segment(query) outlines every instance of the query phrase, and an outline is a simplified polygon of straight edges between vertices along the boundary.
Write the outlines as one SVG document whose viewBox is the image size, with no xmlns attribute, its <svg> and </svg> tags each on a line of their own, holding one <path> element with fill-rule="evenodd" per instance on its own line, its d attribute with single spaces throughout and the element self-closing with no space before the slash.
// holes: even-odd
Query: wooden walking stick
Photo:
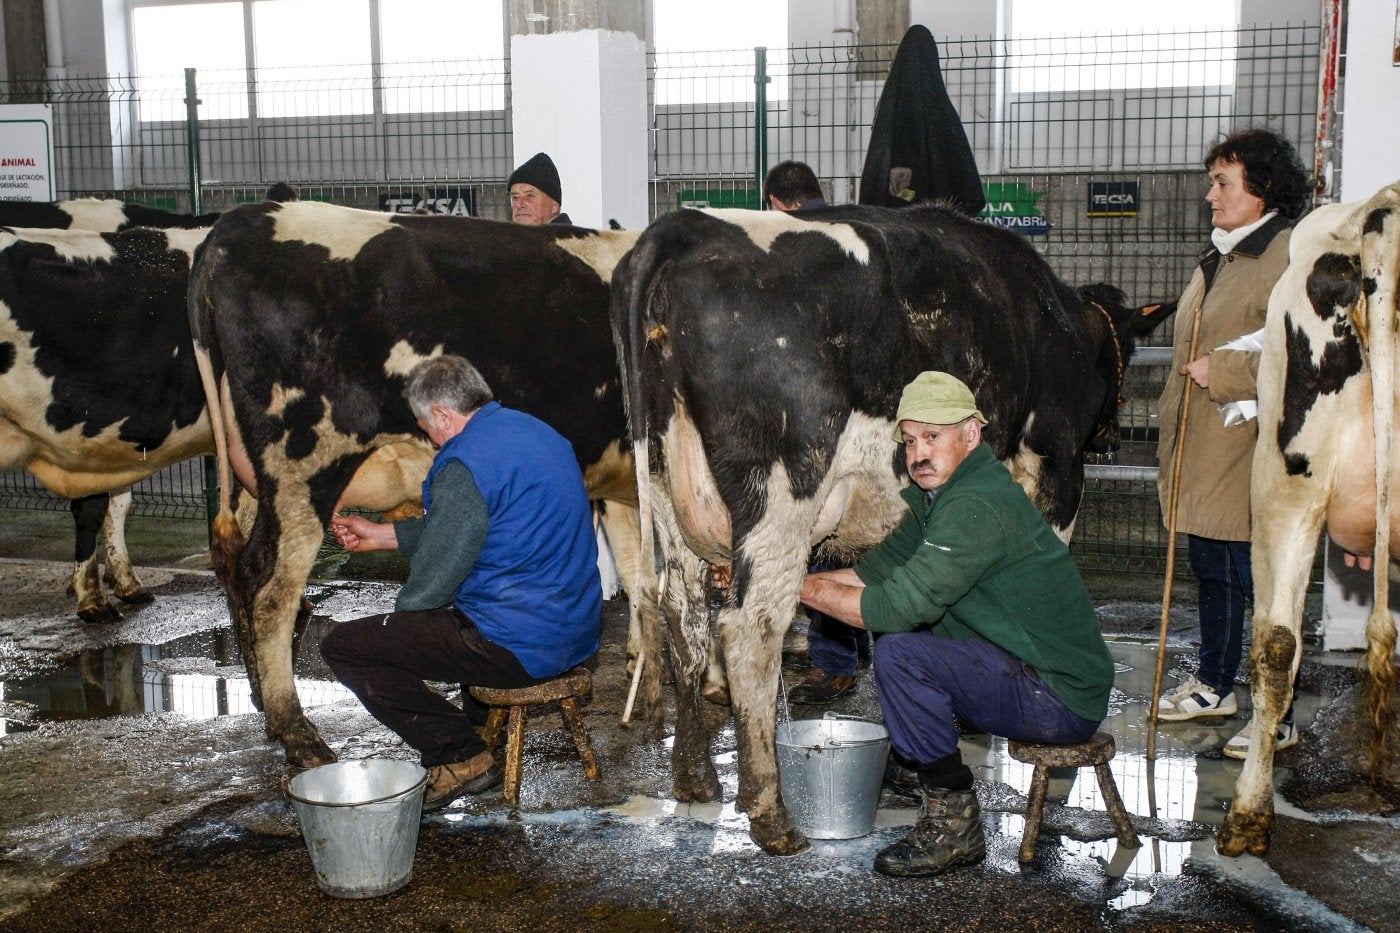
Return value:
<svg viewBox="0 0 1400 933">
<path fill-rule="evenodd" d="M 1188 374 L 1184 380 L 1178 419 L 1169 485 L 1168 508 L 1168 551 L 1163 594 L 1160 632 L 1153 691 L 1149 699 L 1148 732 L 1146 756 L 1149 762 L 1155 760 L 1158 707 L 1164 668 L 1166 643 L 1175 565 L 1177 517 L 1181 469 L 1186 441 L 1186 424 L 1190 405 L 1192 380 Z M 1197 343 L 1203 307 L 1199 307 L 1193 321 L 1186 359 L 1188 363 L 1196 358 Z"/>
</svg>

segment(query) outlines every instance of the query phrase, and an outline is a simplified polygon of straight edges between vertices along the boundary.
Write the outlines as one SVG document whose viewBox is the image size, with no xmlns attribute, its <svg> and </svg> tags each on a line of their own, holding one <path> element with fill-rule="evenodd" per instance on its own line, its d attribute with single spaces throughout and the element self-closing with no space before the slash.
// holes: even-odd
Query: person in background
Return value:
<svg viewBox="0 0 1400 933">
<path fill-rule="evenodd" d="M 816 209 L 828 206 L 815 173 L 807 164 L 799 161 L 788 160 L 775 165 L 766 175 L 764 187 L 765 201 L 769 209 L 787 212 Z"/>
<path fill-rule="evenodd" d="M 1175 508 L 1178 529 L 1187 534 L 1189 565 L 1198 582 L 1198 614 L 1201 638 L 1198 671 L 1157 701 L 1158 718 L 1168 721 L 1230 716 L 1238 711 L 1234 685 L 1242 655 L 1246 604 L 1253 599 L 1250 541 L 1250 481 L 1258 421 L 1223 417 L 1222 406 L 1255 398 L 1259 353 L 1223 346 L 1263 327 L 1270 293 L 1287 265 L 1292 224 L 1305 210 L 1311 186 L 1292 144 L 1269 130 L 1248 129 L 1234 133 L 1212 147 L 1203 160 L 1209 183 L 1207 194 L 1213 228 L 1210 244 L 1201 252 L 1198 266 L 1178 303 L 1172 368 L 1159 402 L 1159 496 L 1164 520 L 1170 525 L 1172 465 L 1178 444 L 1184 445 Z M 1223 749 L 1227 756 L 1244 758 L 1253 735 L 1249 723 Z M 1278 750 L 1297 744 L 1291 708 L 1279 728 Z M 1183 434 L 1178 436 L 1179 413 L 1187 393 L 1192 397 Z M 1198 327 L 1195 356 L 1190 353 L 1191 333 Z"/>
<path fill-rule="evenodd" d="M 405 394 L 422 430 L 439 450 L 423 484 L 424 517 L 384 525 L 360 516 L 333 516 L 332 528 L 346 550 L 357 552 L 397 548 L 410 560 L 410 573 L 390 613 L 342 622 L 322 642 L 321 653 L 332 671 L 357 696 L 372 715 L 416 749 L 429 773 L 423 808 L 435 811 L 462 795 L 480 793 L 502 782 L 503 774 L 475 730 L 486 710 L 469 695 L 469 686 L 523 687 L 552 678 L 591 658 L 598 651 L 602 598 L 589 504 L 573 446 L 553 428 L 530 415 L 500 406 L 480 373 L 462 357 L 445 355 L 420 362 L 409 375 Z M 462 684 L 460 708 L 427 685 L 426 681 Z"/>
<path fill-rule="evenodd" d="M 561 212 L 562 194 L 559 174 L 552 160 L 546 153 L 539 152 L 518 167 L 510 176 L 507 183 L 513 222 L 527 225 L 572 224 L 567 214 Z"/>
<path fill-rule="evenodd" d="M 923 372 L 905 387 L 896 412 L 895 439 L 901 443 L 912 484 L 901 494 L 909 509 L 894 530 L 851 568 L 807 575 L 799 597 L 805 605 L 880 635 L 874 644 L 874 676 L 892 747 L 915 770 L 922 801 L 914 831 L 875 856 L 875 871 L 894 876 L 926 876 L 980 861 L 985 855 L 984 833 L 971 770 L 961 759 L 956 718 L 988 733 L 1024 742 L 1071 745 L 1091 738 L 1104 718 L 1115 671 L 1088 593 L 1069 552 L 981 436 L 986 420 L 967 386 L 947 372 Z"/>
</svg>

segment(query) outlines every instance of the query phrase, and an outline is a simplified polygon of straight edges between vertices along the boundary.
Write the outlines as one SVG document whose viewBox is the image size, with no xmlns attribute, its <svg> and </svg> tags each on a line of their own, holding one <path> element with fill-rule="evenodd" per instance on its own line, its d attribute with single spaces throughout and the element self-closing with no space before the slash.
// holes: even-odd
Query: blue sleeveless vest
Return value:
<svg viewBox="0 0 1400 933">
<path fill-rule="evenodd" d="M 602 596 L 591 510 L 572 445 L 548 425 L 531 415 L 503 407 L 493 401 L 480 408 L 460 433 L 441 448 L 423 485 L 424 508 L 431 508 L 431 485 L 441 468 L 456 459 L 470 469 L 488 510 L 489 524 L 480 555 L 453 602 L 493 642 L 511 650 L 531 676 L 541 678 L 557 675 L 588 659 L 598 651 Z"/>
</svg>

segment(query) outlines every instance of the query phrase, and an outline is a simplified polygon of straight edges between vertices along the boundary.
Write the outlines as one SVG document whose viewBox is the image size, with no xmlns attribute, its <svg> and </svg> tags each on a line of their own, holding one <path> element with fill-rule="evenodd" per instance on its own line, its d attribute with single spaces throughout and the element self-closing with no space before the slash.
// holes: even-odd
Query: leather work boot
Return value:
<svg viewBox="0 0 1400 933">
<path fill-rule="evenodd" d="M 430 767 L 422 809 L 426 812 L 441 809 L 453 800 L 465 795 L 482 793 L 501 783 L 503 779 L 503 769 L 495 763 L 490 751 L 484 751 L 466 761 Z"/>
<path fill-rule="evenodd" d="M 834 700 L 845 694 L 854 686 L 855 678 L 851 676 L 834 676 L 817 667 L 812 667 L 801 681 L 788 692 L 789 703 L 822 703 Z"/>
<path fill-rule="evenodd" d="M 985 857 L 985 844 L 979 804 L 974 790 L 956 791 L 939 788 L 924 788 L 924 798 L 918 820 L 912 832 L 903 839 L 880 851 L 874 860 L 874 869 L 883 874 L 899 877 L 912 877 L 936 875 L 957 866 L 975 864 Z"/>
</svg>

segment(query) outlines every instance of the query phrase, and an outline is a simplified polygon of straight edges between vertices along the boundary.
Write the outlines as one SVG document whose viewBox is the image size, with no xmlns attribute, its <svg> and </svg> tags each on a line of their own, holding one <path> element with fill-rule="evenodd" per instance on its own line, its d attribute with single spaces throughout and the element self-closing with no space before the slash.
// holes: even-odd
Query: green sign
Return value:
<svg viewBox="0 0 1400 933">
<path fill-rule="evenodd" d="M 684 189 L 677 194 L 677 207 L 703 207 L 726 208 L 757 209 L 758 201 L 754 189 L 747 187 L 743 188 L 711 189 Z"/>
<path fill-rule="evenodd" d="M 1027 236 L 1047 234 L 1051 228 L 1037 204 L 1046 193 L 1032 191 L 1026 184 L 1018 182 L 989 182 L 983 184 L 987 205 L 978 217 L 985 221 L 1013 229 Z"/>
</svg>

